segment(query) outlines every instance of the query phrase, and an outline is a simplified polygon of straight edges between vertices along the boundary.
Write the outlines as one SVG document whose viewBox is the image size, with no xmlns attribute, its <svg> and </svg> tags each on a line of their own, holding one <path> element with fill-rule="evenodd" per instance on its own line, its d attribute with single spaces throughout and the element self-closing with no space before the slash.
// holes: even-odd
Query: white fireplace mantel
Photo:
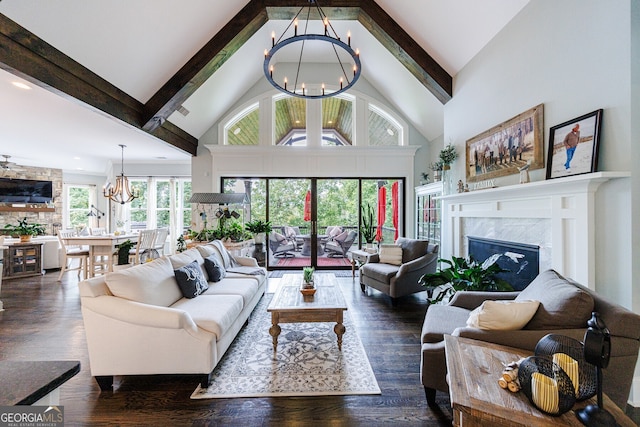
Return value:
<svg viewBox="0 0 640 427">
<path fill-rule="evenodd" d="M 465 248 L 464 222 L 476 218 L 494 219 L 498 221 L 505 221 L 523 219 L 545 219 L 550 228 L 550 265 L 541 268 L 549 267 L 590 287 L 595 288 L 595 194 L 599 186 L 607 180 L 630 177 L 630 172 L 597 172 L 569 177 L 508 186 L 455 194 L 441 197 L 443 208 L 442 257 L 459 256 L 466 256 Z M 533 230 L 533 233 L 543 234 L 546 230 Z"/>
</svg>

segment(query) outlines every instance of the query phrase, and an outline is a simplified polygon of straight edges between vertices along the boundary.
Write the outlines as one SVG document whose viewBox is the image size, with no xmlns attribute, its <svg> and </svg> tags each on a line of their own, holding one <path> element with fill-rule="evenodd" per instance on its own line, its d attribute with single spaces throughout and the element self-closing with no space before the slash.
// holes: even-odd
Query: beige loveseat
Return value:
<svg viewBox="0 0 640 427">
<path fill-rule="evenodd" d="M 211 373 L 245 323 L 265 292 L 266 277 L 264 269 L 259 267 L 255 259 L 242 257 L 231 258 L 219 240 L 183 252 L 80 282 L 81 307 L 87 339 L 91 372 L 103 391 L 111 389 L 114 375 L 199 374 L 201 385 L 207 387 Z M 225 277 L 217 282 L 208 281 L 208 290 L 192 298 L 184 297 L 173 271 L 196 261 L 206 279 L 210 279 L 204 265 L 204 258 L 217 259 L 227 271 Z"/>
<path fill-rule="evenodd" d="M 587 328 L 586 323 L 593 311 L 597 311 L 611 333 L 611 357 L 608 367 L 603 370 L 603 390 L 614 402 L 624 410 L 629 394 L 640 347 L 640 316 L 614 303 L 610 302 L 591 290 L 563 277 L 553 270 L 547 270 L 541 274 L 521 292 L 457 292 L 448 305 L 430 305 L 426 313 L 421 336 L 421 378 L 429 404 L 435 404 L 435 390 L 447 392 L 444 333 L 533 351 L 540 338 L 550 333 L 564 335 L 582 341 Z M 486 330 L 466 326 L 471 311 L 487 300 L 510 300 L 508 299 L 541 301 L 537 310 L 529 322 L 521 330 Z"/>
</svg>

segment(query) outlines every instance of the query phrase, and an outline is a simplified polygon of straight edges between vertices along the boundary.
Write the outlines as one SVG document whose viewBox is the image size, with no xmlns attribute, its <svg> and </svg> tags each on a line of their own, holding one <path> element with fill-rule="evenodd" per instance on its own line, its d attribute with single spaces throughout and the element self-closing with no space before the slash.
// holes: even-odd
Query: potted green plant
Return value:
<svg viewBox="0 0 640 427">
<path fill-rule="evenodd" d="M 361 207 L 362 225 L 360 229 L 360 232 L 363 240 L 366 242 L 367 246 L 372 245 L 375 238 L 376 230 L 374 226 L 374 211 L 371 205 L 367 203 L 366 205 L 362 205 Z"/>
<path fill-rule="evenodd" d="M 129 264 L 129 254 L 131 250 L 135 244 L 131 240 L 127 239 L 127 240 L 119 244 L 117 253 L 118 255 L 118 265 L 124 265 Z"/>
<path fill-rule="evenodd" d="M 434 176 L 434 182 L 439 182 L 441 179 L 442 175 L 443 165 L 442 161 L 438 160 L 439 161 L 433 162 L 430 164 L 430 168 L 434 173 L 433 178 Z"/>
<path fill-rule="evenodd" d="M 306 289 L 310 289 L 314 287 L 314 271 L 315 271 L 313 267 L 304 267 L 303 270 L 303 288 Z"/>
<path fill-rule="evenodd" d="M 470 258 L 469 259 L 454 257 L 450 260 L 442 259 L 437 260 L 450 266 L 444 269 L 440 269 L 435 273 L 429 273 L 422 276 L 418 281 L 428 292 L 430 296 L 429 301 L 431 304 L 438 303 L 446 299 L 450 299 L 457 291 L 512 291 L 513 287 L 509 283 L 502 279 L 495 277 L 496 274 L 508 271 L 499 266 L 497 262 L 500 257 L 505 256 L 502 254 L 495 254 L 488 258 L 484 262 L 480 263 Z M 439 288 L 439 292 L 433 297 L 433 292 Z"/>
<path fill-rule="evenodd" d="M 11 234 L 19 236 L 21 242 L 29 242 L 32 236 L 40 235 L 45 233 L 45 225 L 36 223 L 29 224 L 26 217 L 18 221 L 18 225 L 7 224 L 4 228 L 8 230 Z"/>
<path fill-rule="evenodd" d="M 448 165 L 452 163 L 457 159 L 458 155 L 456 149 L 450 142 L 447 146 L 440 151 L 439 157 L 443 165 L 443 168 Z"/>
<path fill-rule="evenodd" d="M 270 221 L 264 221 L 257 219 L 259 220 L 250 221 L 245 224 L 245 229 L 253 234 L 254 239 L 256 244 L 263 244 L 266 240 L 266 235 L 272 231 L 272 227 Z"/>
<path fill-rule="evenodd" d="M 186 249 L 186 242 L 184 238 L 184 235 L 181 234 L 177 239 L 177 242 L 176 249 L 178 253 L 184 252 Z"/>
</svg>

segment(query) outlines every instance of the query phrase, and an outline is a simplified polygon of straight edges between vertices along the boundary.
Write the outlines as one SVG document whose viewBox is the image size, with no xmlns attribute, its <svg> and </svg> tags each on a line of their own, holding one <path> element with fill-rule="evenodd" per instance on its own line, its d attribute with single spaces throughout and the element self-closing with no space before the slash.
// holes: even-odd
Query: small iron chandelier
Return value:
<svg viewBox="0 0 640 427">
<path fill-rule="evenodd" d="M 124 149 L 127 145 L 119 144 L 122 150 L 121 165 L 121 174 L 116 177 L 116 182 L 115 187 L 108 185 L 103 189 L 103 195 L 113 201 L 123 205 L 134 200 L 134 199 L 139 197 L 139 193 L 132 191 L 127 178 L 124 174 Z"/>
<path fill-rule="evenodd" d="M 354 51 L 351 45 L 351 38 L 350 31 L 347 35 L 347 43 L 342 42 L 325 14 L 316 0 L 309 0 L 310 6 L 302 6 L 280 37 L 276 40 L 274 31 L 272 35 L 272 46 L 270 50 L 265 49 L 263 71 L 270 84 L 280 91 L 292 96 L 310 99 L 317 99 L 335 96 L 346 91 L 354 85 L 361 75 L 361 64 L 358 50 Z M 335 82 L 339 84 L 339 90 L 333 91 L 325 90 L 325 82 L 321 83 L 320 93 L 314 94 L 308 92 L 304 81 L 300 81 L 300 70 L 303 60 L 304 47 L 306 41 L 317 41 L 329 43 L 337 59 L 342 76 L 335 76 Z M 282 86 L 273 79 L 274 67 L 271 62 L 277 51 L 293 43 L 300 43 L 301 46 L 293 86 L 289 85 L 288 79 L 285 75 Z M 317 34 L 307 33 L 312 10 L 314 6 L 324 26 L 324 34 Z M 305 34 L 298 34 L 298 16 L 307 8 L 306 23 L 303 30 Z M 345 60 L 341 59 L 337 47 L 343 50 L 353 59 L 353 64 L 348 64 Z M 293 37 L 284 38 L 293 25 Z"/>
</svg>

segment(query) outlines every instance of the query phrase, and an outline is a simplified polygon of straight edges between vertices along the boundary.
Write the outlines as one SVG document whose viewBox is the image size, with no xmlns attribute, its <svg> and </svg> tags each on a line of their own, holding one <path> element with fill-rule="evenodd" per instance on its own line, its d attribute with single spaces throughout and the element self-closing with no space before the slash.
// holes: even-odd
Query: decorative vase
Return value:
<svg viewBox="0 0 640 427">
<path fill-rule="evenodd" d="M 442 171 L 440 170 L 434 170 L 433 173 L 434 174 L 433 176 L 434 182 L 438 182 L 441 181 L 442 177 Z"/>
<path fill-rule="evenodd" d="M 254 245 L 254 249 L 252 255 L 253 258 L 255 258 L 259 266 L 265 266 L 266 255 L 264 249 L 264 244 L 262 243 L 258 243 L 257 239 L 256 238 Z M 256 237 L 258 236 L 257 234 Z"/>
<path fill-rule="evenodd" d="M 449 195 L 454 193 L 453 177 L 450 166 L 451 165 L 445 164 L 442 171 L 443 193 L 445 195 Z"/>
</svg>

